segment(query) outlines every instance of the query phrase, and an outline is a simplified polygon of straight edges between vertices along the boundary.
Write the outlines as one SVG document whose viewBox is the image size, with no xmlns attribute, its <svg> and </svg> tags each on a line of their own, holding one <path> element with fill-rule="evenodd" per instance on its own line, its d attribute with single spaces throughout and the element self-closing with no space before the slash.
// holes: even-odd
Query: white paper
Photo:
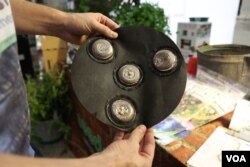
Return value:
<svg viewBox="0 0 250 167">
<path fill-rule="evenodd" d="M 222 163 L 221 160 L 222 156 L 221 158 L 222 151 L 231 150 L 236 150 L 234 151 L 241 150 L 250 150 L 250 143 L 228 134 L 226 133 L 230 130 L 222 127 L 218 127 L 212 134 L 205 142 L 196 152 L 188 161 L 188 166 L 197 167 L 221 167 Z"/>
<path fill-rule="evenodd" d="M 160 145 L 164 145 L 168 144 L 173 141 L 180 139 L 188 135 L 187 131 L 194 129 L 210 122 L 234 110 L 237 103 L 239 99 L 242 99 L 247 91 L 236 84 L 229 81 L 224 77 L 205 68 L 199 67 L 198 72 L 197 78 L 188 78 L 186 87 L 184 95 L 177 108 L 173 111 L 171 115 L 161 122 L 153 127 L 155 131 L 155 136 L 157 137 L 157 141 Z"/>
<path fill-rule="evenodd" d="M 250 131 L 250 101 L 242 99 L 240 99 L 237 104 L 232 118 L 229 127 L 231 129 L 239 132 L 242 131 Z"/>
</svg>

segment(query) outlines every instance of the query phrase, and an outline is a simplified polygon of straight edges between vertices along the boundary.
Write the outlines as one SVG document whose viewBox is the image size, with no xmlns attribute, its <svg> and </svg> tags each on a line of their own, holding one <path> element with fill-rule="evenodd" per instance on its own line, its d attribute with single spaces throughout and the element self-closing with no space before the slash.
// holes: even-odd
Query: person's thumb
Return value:
<svg viewBox="0 0 250 167">
<path fill-rule="evenodd" d="M 143 138 L 145 134 L 146 130 L 146 129 L 145 125 L 141 125 L 139 126 L 135 129 L 133 130 L 129 138 L 129 140 L 139 143 L 140 143 L 140 142 Z"/>
<path fill-rule="evenodd" d="M 108 27 L 100 23 L 96 22 L 95 26 L 94 27 L 95 31 L 96 31 L 101 34 L 107 37 L 112 38 L 117 38 L 118 36 L 119 35 Z"/>
</svg>

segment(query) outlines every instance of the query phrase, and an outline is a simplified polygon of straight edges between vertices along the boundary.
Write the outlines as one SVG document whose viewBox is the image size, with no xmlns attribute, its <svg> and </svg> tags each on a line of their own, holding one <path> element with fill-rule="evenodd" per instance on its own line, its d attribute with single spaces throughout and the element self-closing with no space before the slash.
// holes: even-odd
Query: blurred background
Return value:
<svg viewBox="0 0 250 167">
<path fill-rule="evenodd" d="M 111 18 L 121 26 L 142 25 L 154 28 L 168 35 L 176 44 L 179 48 L 184 58 L 187 65 L 187 74 L 195 78 L 199 66 L 203 66 L 221 75 L 229 80 L 246 88 L 250 89 L 250 42 L 249 38 L 250 34 L 250 1 L 246 0 L 52 0 L 31 0 L 35 3 L 38 3 L 62 10 L 66 12 L 99 12 Z M 87 114 L 77 100 L 71 88 L 70 79 L 70 66 L 79 46 L 73 45 L 55 37 L 46 36 L 18 35 L 18 51 L 23 74 L 26 82 L 31 113 L 32 133 L 32 144 L 37 150 L 38 156 L 53 157 L 84 157 L 101 150 L 112 141 L 114 130 L 99 122 L 94 118 Z M 159 162 L 165 158 L 165 154 L 158 154 Z M 177 156 L 170 155 L 175 161 Z M 159 148 L 158 152 L 166 152 Z"/>
</svg>

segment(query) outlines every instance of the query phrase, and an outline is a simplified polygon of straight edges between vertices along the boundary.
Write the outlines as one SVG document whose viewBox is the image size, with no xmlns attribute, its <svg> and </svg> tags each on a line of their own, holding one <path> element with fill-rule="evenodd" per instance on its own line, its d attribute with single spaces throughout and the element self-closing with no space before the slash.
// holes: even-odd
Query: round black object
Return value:
<svg viewBox="0 0 250 167">
<path fill-rule="evenodd" d="M 134 26 L 130 27 L 122 27 L 115 30 L 118 34 L 118 39 L 107 39 L 101 36 L 91 38 L 84 44 L 80 48 L 73 61 L 71 74 L 73 90 L 80 102 L 88 112 L 96 116 L 97 119 L 120 130 L 126 131 L 130 131 L 138 125 L 143 124 L 150 127 L 158 123 L 171 114 L 178 104 L 184 92 L 186 83 L 186 72 L 185 63 L 181 54 L 178 48 L 170 38 L 164 34 L 151 28 L 139 26 Z M 126 90 L 126 85 L 119 83 L 119 76 L 117 73 L 118 69 L 127 64 L 135 64 L 139 66 L 143 77 L 139 84 L 134 87 L 128 86 L 130 88 Z M 112 59 L 105 62 L 96 61 L 92 56 L 90 52 L 93 42 L 99 38 L 110 41 L 114 50 L 114 54 Z M 168 50 L 177 57 L 177 63 L 172 70 L 162 71 L 154 67 L 153 59 L 156 53 L 161 50 Z M 114 100 L 118 100 L 129 99 L 132 103 L 135 116 L 128 124 L 122 121 L 130 109 L 122 104 L 120 105 L 114 113 L 120 114 L 115 118 L 123 118 L 120 121 L 114 120 L 110 113 Z M 133 72 L 129 71 L 125 73 L 129 77 L 133 77 Z"/>
</svg>

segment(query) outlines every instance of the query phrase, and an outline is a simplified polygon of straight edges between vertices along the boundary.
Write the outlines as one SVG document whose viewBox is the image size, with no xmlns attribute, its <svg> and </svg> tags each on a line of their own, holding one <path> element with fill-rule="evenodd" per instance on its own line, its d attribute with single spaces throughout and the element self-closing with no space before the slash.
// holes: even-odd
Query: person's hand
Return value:
<svg viewBox="0 0 250 167">
<path fill-rule="evenodd" d="M 147 130 L 145 126 L 144 125 L 140 125 L 129 135 L 127 136 L 122 132 L 117 133 L 115 137 L 114 142 L 107 147 L 103 152 L 99 153 L 100 156 L 109 157 L 113 157 L 109 160 L 108 159 L 107 157 L 107 161 L 116 161 L 114 166 L 119 167 L 125 167 L 129 166 L 138 167 L 150 167 L 152 166 L 153 156 L 154 158 L 155 143 L 154 134 L 152 129 Z"/>
<path fill-rule="evenodd" d="M 64 13 L 66 14 L 64 18 L 64 24 L 63 28 L 59 31 L 55 32 L 57 36 L 67 41 L 75 44 L 79 44 L 83 42 L 87 39 L 89 35 L 98 34 L 104 35 L 105 36 L 109 38 L 117 38 L 118 34 L 112 30 L 118 28 L 118 25 L 113 21 L 109 18 L 99 13 Z"/>
<path fill-rule="evenodd" d="M 129 167 L 151 167 L 154 155 L 155 143 L 153 131 L 152 129 L 145 130 L 147 129 L 144 125 L 140 125 L 129 135 L 125 135 L 121 132 L 115 136 L 115 141 L 111 144 L 104 150 L 101 152 L 85 158 L 69 159 L 35 158 L 23 156 L 19 156 L 8 154 L 0 154 L 0 159 L 1 167 L 16 167 L 21 163 L 29 167 L 53 166 L 68 167 Z"/>
</svg>

